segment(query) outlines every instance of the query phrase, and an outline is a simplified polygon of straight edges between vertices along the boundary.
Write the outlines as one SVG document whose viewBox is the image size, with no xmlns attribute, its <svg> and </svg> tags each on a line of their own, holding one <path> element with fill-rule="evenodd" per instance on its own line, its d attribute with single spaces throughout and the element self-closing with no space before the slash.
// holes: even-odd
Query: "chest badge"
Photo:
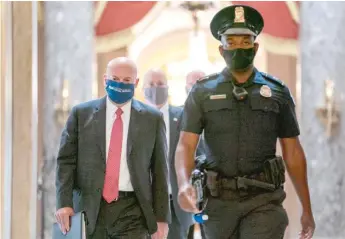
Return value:
<svg viewBox="0 0 345 239">
<path fill-rule="evenodd" d="M 270 88 L 266 85 L 263 85 L 260 89 L 260 95 L 264 96 L 262 97 L 270 98 L 272 96 L 272 92 Z"/>
</svg>

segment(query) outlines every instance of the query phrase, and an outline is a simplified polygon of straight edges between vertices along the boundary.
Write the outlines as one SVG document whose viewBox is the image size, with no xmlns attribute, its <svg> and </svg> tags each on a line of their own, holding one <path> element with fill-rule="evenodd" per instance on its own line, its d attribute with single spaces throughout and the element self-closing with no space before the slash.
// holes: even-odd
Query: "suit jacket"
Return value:
<svg viewBox="0 0 345 239">
<path fill-rule="evenodd" d="M 57 208 L 68 207 L 73 207 L 72 194 L 74 189 L 79 197 L 77 208 L 86 212 L 88 223 L 87 228 L 88 234 L 93 233 L 98 215 L 104 182 L 106 163 L 106 146 L 105 139 L 106 117 L 106 97 L 91 101 L 75 106 L 72 110 L 62 134 L 57 160 L 56 179 L 57 201 Z M 171 219 L 167 178 L 168 172 L 166 161 L 166 130 L 162 114 L 153 108 L 133 99 L 129 126 L 127 146 L 127 161 L 132 185 L 147 223 L 149 233 L 153 234 L 157 229 L 157 221 L 169 223 Z"/>
<path fill-rule="evenodd" d="M 187 226 L 187 227 L 193 224 L 193 218 L 192 214 L 184 211 L 179 206 L 177 198 L 178 194 L 178 190 L 177 177 L 175 167 L 175 155 L 177 144 L 179 139 L 180 131 L 180 121 L 183 110 L 183 108 L 179 107 L 171 106 L 170 104 L 169 109 L 169 114 L 170 134 L 169 157 L 168 156 L 169 162 L 169 166 L 170 182 L 171 186 L 173 203 L 175 212 L 178 219 L 181 225 Z"/>
</svg>

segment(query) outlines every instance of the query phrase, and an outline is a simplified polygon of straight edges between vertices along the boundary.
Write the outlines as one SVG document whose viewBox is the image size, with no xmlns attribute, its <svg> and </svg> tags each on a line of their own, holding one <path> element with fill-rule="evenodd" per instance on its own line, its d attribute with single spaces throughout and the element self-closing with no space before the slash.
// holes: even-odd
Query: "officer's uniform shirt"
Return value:
<svg viewBox="0 0 345 239">
<path fill-rule="evenodd" d="M 255 69 L 253 74 L 250 78 L 243 86 L 248 93 L 247 99 L 242 101 L 236 100 L 232 94 L 233 86 L 231 82 L 232 77 L 226 68 L 222 73 L 209 76 L 195 84 L 188 97 L 185 104 L 182 120 L 182 131 L 190 132 L 200 134 L 204 129 L 205 153 L 207 157 L 207 168 L 215 170 L 224 176 L 230 177 L 248 175 L 260 171 L 264 161 L 276 155 L 276 148 L 277 138 L 288 138 L 298 136 L 300 132 L 295 113 L 295 105 L 288 89 L 283 83 L 271 76 L 260 72 Z M 271 89 L 271 97 L 263 96 L 259 91 L 264 84 Z"/>
</svg>

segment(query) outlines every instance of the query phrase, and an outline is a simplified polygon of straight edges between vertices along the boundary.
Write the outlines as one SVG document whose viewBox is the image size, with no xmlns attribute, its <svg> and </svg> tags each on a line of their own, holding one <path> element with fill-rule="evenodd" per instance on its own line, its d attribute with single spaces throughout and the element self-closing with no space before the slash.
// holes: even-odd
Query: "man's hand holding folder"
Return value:
<svg viewBox="0 0 345 239">
<path fill-rule="evenodd" d="M 86 216 L 83 212 L 79 212 L 74 214 L 73 209 L 72 211 L 70 207 L 66 210 L 61 210 L 61 214 L 56 215 L 59 221 L 60 219 L 62 223 L 54 223 L 53 228 L 53 238 L 51 239 L 86 239 Z M 66 215 L 71 215 L 71 213 L 75 215 L 70 217 Z"/>
<path fill-rule="evenodd" d="M 70 229 L 70 216 L 71 218 L 74 214 L 74 212 L 73 208 L 69 207 L 63 207 L 65 208 L 60 208 L 60 209 L 56 211 L 55 215 L 57 222 L 59 225 L 60 229 L 63 234 L 66 234 Z"/>
</svg>

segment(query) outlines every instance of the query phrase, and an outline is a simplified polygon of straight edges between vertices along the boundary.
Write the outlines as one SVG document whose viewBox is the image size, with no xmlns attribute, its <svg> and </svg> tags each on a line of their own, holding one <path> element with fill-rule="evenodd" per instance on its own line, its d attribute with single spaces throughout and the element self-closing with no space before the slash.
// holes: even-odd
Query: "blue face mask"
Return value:
<svg viewBox="0 0 345 239">
<path fill-rule="evenodd" d="M 109 98 L 115 103 L 117 104 L 121 104 L 125 103 L 133 98 L 134 94 L 135 85 L 133 84 L 128 84 L 111 80 L 107 80 L 106 83 L 106 88 L 105 88 Z"/>
</svg>

